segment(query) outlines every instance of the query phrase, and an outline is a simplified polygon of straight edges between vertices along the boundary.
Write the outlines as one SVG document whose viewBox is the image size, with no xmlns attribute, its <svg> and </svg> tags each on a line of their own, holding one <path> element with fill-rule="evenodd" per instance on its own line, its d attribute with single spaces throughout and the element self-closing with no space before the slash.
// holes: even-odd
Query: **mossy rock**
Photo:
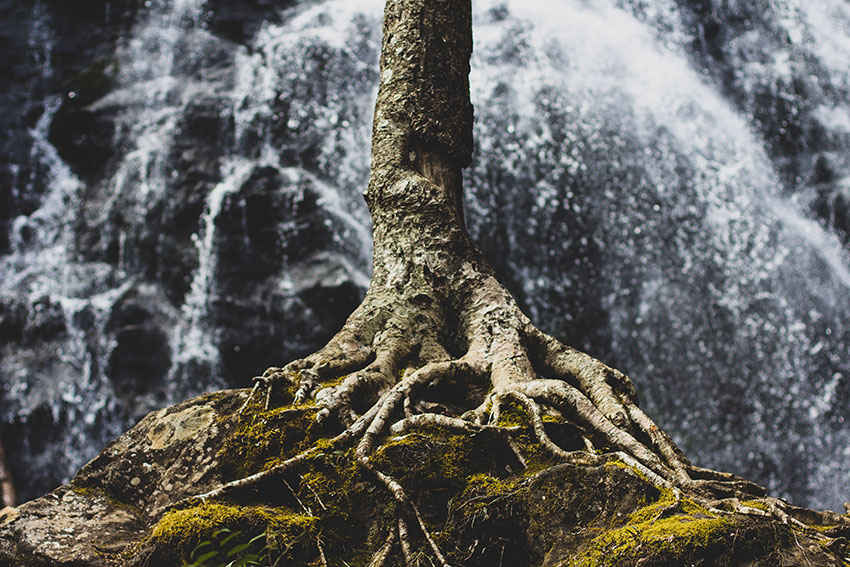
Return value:
<svg viewBox="0 0 850 567">
<path fill-rule="evenodd" d="M 243 506 L 214 503 L 204 503 L 193 507 L 167 512 L 152 528 L 149 540 L 144 544 L 149 550 L 139 562 L 145 565 L 162 566 L 192 561 L 205 554 L 211 547 L 221 547 L 220 557 L 210 556 L 214 560 L 226 559 L 227 554 L 244 546 L 247 553 L 252 539 L 282 561 L 293 561 L 315 552 L 314 541 L 317 531 L 317 518 L 309 514 L 297 513 L 285 508 L 276 508 L 261 506 Z M 256 534 L 264 535 L 267 542 L 261 545 Z M 237 559 L 238 552 L 231 555 L 231 559 Z M 225 542 L 216 546 L 217 540 Z"/>
<path fill-rule="evenodd" d="M 111 86 L 119 70 L 119 60 L 115 57 L 104 57 L 94 61 L 90 65 L 79 72 L 71 78 L 68 85 L 78 97 L 85 101 L 92 101 L 106 93 Z"/>
<path fill-rule="evenodd" d="M 0 566 L 178 566 L 216 550 L 205 564 L 214 567 L 216 556 L 263 551 L 266 557 L 292 567 L 322 566 L 321 553 L 330 567 L 365 566 L 396 525 L 396 505 L 381 483 L 356 463 L 353 448 L 333 446 L 334 424 L 317 424 L 314 407 L 283 407 L 266 411 L 257 403 L 239 415 L 246 391 L 226 391 L 203 396 L 152 414 L 107 447 L 65 487 L 0 515 Z M 657 489 L 635 470 L 613 458 L 601 466 L 556 465 L 536 443 L 522 411 L 508 407 L 502 416 L 514 426 L 513 442 L 527 458 L 524 468 L 504 435 L 489 431 L 461 435 L 437 429 L 422 429 L 400 436 L 382 437 L 370 461 L 373 467 L 396 478 L 422 513 L 423 519 L 452 566 L 568 567 L 693 565 L 746 566 L 804 565 L 846 567 L 837 557 L 847 553 L 845 527 L 796 530 L 771 518 L 710 511 L 683 497 L 677 504 L 671 493 Z M 185 497 L 207 491 L 230 479 L 267 469 L 309 448 L 315 448 L 299 466 L 249 488 L 229 493 L 227 501 L 193 502 L 176 509 L 168 508 Z M 558 416 L 548 416 L 546 428 L 566 446 L 576 434 Z M 430 552 L 420 534 L 412 533 L 413 553 L 427 563 Z M 386 565 L 404 565 L 399 550 L 393 549 Z M 291 392 L 284 392 L 277 403 L 291 403 Z M 745 504 L 759 509 L 759 500 Z"/>
<path fill-rule="evenodd" d="M 223 465 L 222 474 L 225 479 L 230 480 L 244 477 L 270 468 L 310 447 L 320 439 L 326 438 L 329 434 L 316 422 L 316 408 L 295 408 L 285 407 L 266 411 L 255 411 L 245 412 L 244 416 L 236 422 L 235 430 L 228 437 L 217 454 Z"/>
<path fill-rule="evenodd" d="M 661 494 L 657 500 L 633 512 L 622 525 L 614 524 L 610 530 L 605 531 L 585 544 L 577 556 L 563 563 L 563 567 L 598 567 L 634 564 L 639 561 L 641 565 L 658 566 L 675 564 L 690 565 L 735 565 L 742 564 L 777 547 L 778 532 L 749 534 L 744 545 L 738 545 L 737 541 L 740 530 L 748 530 L 750 522 L 737 519 L 733 516 L 719 516 L 687 499 L 677 502 L 669 491 Z"/>
</svg>

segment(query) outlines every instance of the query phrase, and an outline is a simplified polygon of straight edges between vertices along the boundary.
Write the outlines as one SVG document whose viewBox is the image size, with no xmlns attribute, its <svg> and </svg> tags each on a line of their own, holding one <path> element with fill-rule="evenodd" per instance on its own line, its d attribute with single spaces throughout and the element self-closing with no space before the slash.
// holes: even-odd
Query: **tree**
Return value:
<svg viewBox="0 0 850 567">
<path fill-rule="evenodd" d="M 441 565 L 448 564 L 400 482 L 374 467 L 369 458 L 387 431 L 398 433 L 425 426 L 465 432 L 486 430 L 507 433 L 498 416 L 507 402 L 525 409 L 538 442 L 560 461 L 594 466 L 614 457 L 637 470 L 658 487 L 673 491 L 677 503 L 683 491 L 707 504 L 719 497 L 762 497 L 763 489 L 735 476 L 693 467 L 672 441 L 638 406 L 634 384 L 624 374 L 538 330 L 526 317 L 470 239 L 464 227 L 462 203 L 462 170 L 471 161 L 473 111 L 469 97 L 469 60 L 472 49 L 470 0 L 387 0 L 384 18 L 379 90 L 373 126 L 371 177 L 365 196 L 373 219 L 374 259 L 372 282 L 364 300 L 325 347 L 301 360 L 267 370 L 258 381 L 240 413 L 265 389 L 267 410 L 276 387 L 294 387 L 296 405 L 313 397 L 320 408 L 316 418 L 339 425 L 339 434 L 330 442 L 337 447 L 354 447 L 358 464 L 390 492 L 400 507 L 398 536 L 403 549 L 408 548 L 408 521 L 415 521 Z M 542 421 L 547 412 L 565 417 L 582 431 L 586 449 L 567 451 L 551 440 Z M 316 446 L 262 472 L 229 483 L 195 498 L 215 498 L 283 472 L 315 454 Z M 763 498 L 764 508 L 784 521 L 794 521 L 781 501 Z M 737 507 L 739 511 L 755 513 L 756 509 Z M 609 452 L 599 455 L 594 445 Z"/>
</svg>

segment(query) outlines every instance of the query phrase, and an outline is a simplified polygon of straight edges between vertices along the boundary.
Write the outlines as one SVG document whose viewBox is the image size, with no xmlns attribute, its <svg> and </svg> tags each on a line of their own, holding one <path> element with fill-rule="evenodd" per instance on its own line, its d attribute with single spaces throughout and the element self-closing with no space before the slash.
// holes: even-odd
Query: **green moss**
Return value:
<svg viewBox="0 0 850 567">
<path fill-rule="evenodd" d="M 609 467 L 613 467 L 618 468 L 629 471 L 630 474 L 634 474 L 645 481 L 650 482 L 644 473 L 632 466 L 625 463 L 618 459 L 612 459 L 605 462 L 604 466 Z"/>
<path fill-rule="evenodd" d="M 215 543 L 215 534 L 224 528 L 241 536 L 231 544 L 242 544 L 263 533 L 273 558 L 283 555 L 280 565 L 318 565 L 316 541 L 321 539 L 323 549 L 331 565 L 365 565 L 374 550 L 383 542 L 387 532 L 380 532 L 381 526 L 392 525 L 394 507 L 387 492 L 363 475 L 354 458 L 354 448 L 343 451 L 332 449 L 325 441 L 326 451 L 317 451 L 294 472 L 285 476 L 287 486 L 280 480 L 271 482 L 276 491 L 273 498 L 280 506 L 237 506 L 218 503 L 208 503 L 166 514 L 153 528 L 149 546 L 157 551 L 152 564 L 173 565 L 172 561 L 189 560 L 193 549 L 200 543 L 208 541 Z M 162 557 L 173 558 L 165 562 Z"/>
<path fill-rule="evenodd" d="M 521 436 L 518 440 L 518 444 L 526 459 L 527 467 L 525 473 L 527 475 L 532 475 L 558 464 L 560 461 L 541 445 L 531 438 L 527 440 Z"/>
<path fill-rule="evenodd" d="M 501 404 L 498 425 L 506 427 L 520 427 L 514 434 L 514 438 L 519 448 L 526 460 L 526 475 L 530 475 L 555 465 L 561 462 L 539 443 L 534 433 L 531 418 L 525 408 L 513 401 Z M 553 416 L 544 416 L 544 423 L 561 423 Z"/>
<path fill-rule="evenodd" d="M 604 532 L 590 542 L 579 556 L 564 565 L 575 567 L 595 567 L 628 565 L 640 558 L 648 565 L 673 564 L 687 564 L 698 556 L 710 556 L 714 547 L 728 549 L 734 521 L 728 518 L 715 516 L 689 499 L 681 499 L 677 504 L 671 491 L 663 491 L 658 500 L 633 512 L 624 525 Z"/>
<path fill-rule="evenodd" d="M 458 498 L 459 508 L 465 513 L 482 511 L 487 512 L 491 502 L 507 494 L 515 493 L 521 482 L 516 476 L 508 479 L 498 479 L 488 474 L 475 474 L 468 478 L 465 488 Z"/>
<path fill-rule="evenodd" d="M 677 564 L 704 556 L 720 545 L 730 547 L 728 539 L 733 520 L 713 515 L 687 498 L 677 503 L 671 491 L 644 490 L 635 496 L 633 486 L 644 486 L 632 467 L 615 460 L 597 468 L 559 467 L 551 476 L 531 477 L 534 473 L 558 463 L 536 440 L 528 413 L 516 404 L 503 404 L 500 424 L 517 426 L 511 434 L 529 464 L 526 471 L 516 470 L 514 457 L 502 434 L 487 430 L 473 434 L 457 434 L 438 427 L 426 427 L 408 435 L 384 438 L 370 459 L 372 465 L 399 481 L 444 549 L 474 549 L 481 537 L 481 525 L 486 526 L 486 541 L 479 546 L 482 558 L 492 559 L 485 550 L 507 545 L 516 558 L 551 548 L 564 538 L 553 531 L 552 524 L 589 526 L 574 542 L 568 565 L 586 567 L 633 564 L 637 559 L 650 558 L 648 565 Z M 333 446 L 329 432 L 316 422 L 316 407 L 282 408 L 263 412 L 259 401 L 255 401 L 234 425 L 219 455 L 227 479 L 241 477 L 269 468 L 312 447 L 310 457 L 284 475 L 288 487 L 270 479 L 269 485 L 278 487 L 270 504 L 281 508 L 207 505 L 166 515 L 153 532 L 159 548 L 189 550 L 219 529 L 241 530 L 249 538 L 267 530 L 280 535 L 269 537 L 279 549 L 308 539 L 312 548 L 297 552 L 309 560 L 293 559 L 290 564 L 305 565 L 316 559 L 316 538 L 320 538 L 330 564 L 367 564 L 371 553 L 381 546 L 394 520 L 394 503 L 387 491 L 371 477 L 365 478 L 352 449 Z M 545 422 L 549 433 L 577 434 L 558 416 L 548 416 Z M 622 502 L 620 509 L 605 508 L 612 502 Z M 615 479 L 601 486 L 598 479 Z M 600 505 L 600 490 L 607 494 Z"/>
<path fill-rule="evenodd" d="M 88 96 L 99 96 L 108 89 L 114 77 L 117 75 L 119 66 L 117 58 L 113 57 L 106 57 L 97 60 L 74 76 L 71 80 L 71 88 Z"/>
<path fill-rule="evenodd" d="M 558 424 L 567 423 L 564 417 L 560 415 L 544 414 L 542 417 L 542 421 L 545 423 L 556 423 Z"/>
<path fill-rule="evenodd" d="M 198 506 L 166 513 L 152 529 L 150 539 L 157 549 L 165 551 L 173 558 L 188 560 L 193 550 L 201 543 L 212 541 L 221 530 L 228 530 L 233 533 L 245 534 L 242 539 L 250 540 L 252 535 L 265 532 L 269 548 L 276 552 L 284 552 L 291 557 L 309 557 L 313 552 L 317 531 L 317 518 L 311 515 L 294 513 L 288 509 L 257 506 L 234 506 L 215 503 L 205 503 Z"/>
<path fill-rule="evenodd" d="M 387 492 L 364 476 L 354 457 L 354 448 L 343 451 L 336 450 L 319 453 L 311 459 L 306 470 L 300 474 L 300 481 L 297 485 L 297 491 L 302 501 L 321 518 L 318 525 L 323 535 L 323 542 L 328 556 L 343 559 L 352 565 L 368 563 L 368 549 L 379 547 L 379 543 L 370 540 L 370 530 L 383 524 L 389 524 L 395 509 Z"/>
<path fill-rule="evenodd" d="M 344 375 L 334 379 L 326 382 L 322 382 L 320 388 L 325 388 L 334 387 L 342 384 L 342 383 L 349 375 Z"/>
<path fill-rule="evenodd" d="M 152 537 L 178 544 L 187 540 L 204 536 L 210 536 L 216 531 L 224 528 L 239 529 L 247 523 L 259 523 L 280 533 L 289 532 L 299 533 L 312 530 L 317 520 L 314 516 L 293 513 L 288 510 L 279 508 L 234 506 L 216 503 L 204 503 L 194 507 L 168 512 L 157 522 L 152 531 Z"/>
<path fill-rule="evenodd" d="M 434 496 L 441 494 L 455 493 L 464 487 L 468 477 L 480 471 L 473 455 L 474 446 L 469 443 L 466 435 L 451 434 L 440 428 L 423 428 L 422 430 L 404 436 L 391 438 L 377 450 L 370 460 L 374 465 L 398 479 L 416 500 L 427 495 Z"/>
<path fill-rule="evenodd" d="M 650 522 L 662 515 L 678 514 L 707 516 L 709 514 L 708 510 L 700 506 L 688 498 L 681 498 L 677 504 L 672 490 L 664 489 L 656 501 L 637 510 L 630 515 L 628 524 L 636 524 Z"/>
<path fill-rule="evenodd" d="M 760 500 L 746 500 L 741 502 L 741 505 L 745 507 L 761 510 L 766 512 L 769 511 L 768 505 L 764 502 Z"/>
<path fill-rule="evenodd" d="M 813 524 L 806 524 L 806 528 L 815 531 L 819 532 L 826 533 L 830 532 L 838 526 L 819 525 Z M 804 532 L 806 530 L 800 530 Z"/>
<path fill-rule="evenodd" d="M 241 478 L 271 468 L 285 460 L 313 446 L 323 435 L 322 428 L 315 418 L 317 409 L 313 408 L 295 408 L 285 407 L 266 411 L 248 411 L 242 415 L 233 433 L 227 438 L 218 454 L 226 479 Z"/>
<path fill-rule="evenodd" d="M 507 403 L 502 403 L 500 407 L 498 425 L 506 427 L 512 427 L 519 426 L 521 427 L 528 426 L 530 422 L 530 417 L 526 409 L 512 401 Z"/>
<path fill-rule="evenodd" d="M 467 491 L 471 488 L 484 491 L 491 494 L 499 494 L 515 490 L 517 486 L 518 482 L 516 478 L 504 479 L 498 479 L 486 473 L 472 475 L 467 480 Z"/>
<path fill-rule="evenodd" d="M 275 488 L 274 505 L 285 505 L 294 510 L 303 510 L 302 505 L 310 511 L 315 533 L 321 535 L 323 548 L 329 559 L 335 557 L 354 565 L 351 559 L 363 556 L 365 565 L 369 550 L 381 545 L 369 540 L 371 527 L 383 525 L 381 515 L 393 514 L 394 508 L 387 493 L 371 479 L 364 479 L 354 456 L 354 448 L 341 449 L 332 443 L 333 427 L 328 428 L 316 421 L 317 408 L 312 405 L 295 407 L 287 406 L 267 411 L 263 409 L 264 399 L 253 401 L 238 419 L 218 454 L 225 479 L 240 478 L 272 467 L 291 457 L 311 449 L 310 457 L 284 477 L 292 491 L 280 482 L 272 480 L 269 485 Z M 280 393 L 284 402 L 294 391 Z"/>
</svg>

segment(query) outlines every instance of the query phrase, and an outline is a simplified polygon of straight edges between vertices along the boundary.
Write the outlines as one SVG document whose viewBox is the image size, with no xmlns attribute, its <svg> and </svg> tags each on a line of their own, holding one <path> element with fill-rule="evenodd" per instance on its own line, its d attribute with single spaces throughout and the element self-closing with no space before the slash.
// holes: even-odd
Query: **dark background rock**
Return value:
<svg viewBox="0 0 850 567">
<path fill-rule="evenodd" d="M 137 0 L 87 0 L 70 4 L 59 1 L 20 2 L 5 0 L 0 5 L 0 41 L 5 55 L 0 66 L 0 105 L 4 110 L 0 119 L 0 128 L 4 133 L 0 146 L 0 204 L 0 251 L 8 252 L 9 221 L 19 214 L 31 214 L 38 206 L 39 199 L 45 190 L 43 172 L 39 163 L 32 163 L 32 140 L 28 133 L 44 112 L 46 97 L 67 95 L 70 91 L 80 95 L 79 99 L 67 99 L 68 107 L 77 107 L 76 111 L 69 110 L 64 118 L 69 128 L 55 127 L 60 143 L 77 163 L 85 156 L 75 155 L 85 151 L 86 144 L 94 143 L 94 148 L 110 152 L 109 136 L 102 138 L 97 135 L 109 132 L 108 124 L 88 119 L 81 106 L 100 96 L 108 87 L 108 63 L 119 39 L 128 32 L 139 6 Z M 81 164 L 86 168 L 96 168 L 96 159 Z M 88 158 L 97 157 L 89 152 Z"/>
<path fill-rule="evenodd" d="M 297 3 L 293 0 L 250 0 L 236 4 L 225 0 L 211 0 L 207 2 L 207 11 L 206 22 L 214 33 L 238 43 L 249 44 L 254 35 L 263 22 L 268 21 L 276 23 L 280 20 L 279 11 L 291 7 Z"/>
</svg>

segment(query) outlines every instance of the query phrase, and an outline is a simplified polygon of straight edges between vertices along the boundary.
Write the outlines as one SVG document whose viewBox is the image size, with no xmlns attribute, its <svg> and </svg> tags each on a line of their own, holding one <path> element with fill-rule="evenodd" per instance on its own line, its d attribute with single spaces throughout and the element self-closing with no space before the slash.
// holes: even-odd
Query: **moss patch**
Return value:
<svg viewBox="0 0 850 567">
<path fill-rule="evenodd" d="M 315 538 L 317 531 L 317 518 L 311 515 L 295 513 L 284 508 L 234 506 L 216 503 L 205 503 L 198 506 L 166 513 L 153 527 L 150 537 L 151 542 L 158 551 L 157 555 L 167 555 L 170 559 L 158 559 L 166 564 L 174 564 L 175 560 L 188 561 L 193 550 L 202 543 L 213 541 L 222 529 L 243 536 L 234 541 L 235 546 L 259 533 L 266 532 L 269 549 L 279 555 L 283 553 L 292 560 L 310 558 L 315 552 Z"/>
<path fill-rule="evenodd" d="M 327 436 L 323 428 L 315 419 L 317 410 L 313 408 L 297 408 L 285 407 L 266 411 L 254 411 L 250 408 L 240 418 L 234 431 L 223 444 L 218 456 L 222 464 L 222 475 L 227 480 L 241 478 L 273 467 L 285 460 L 306 450 L 320 439 Z"/>
<path fill-rule="evenodd" d="M 767 520 L 713 514 L 686 498 L 677 503 L 671 491 L 660 491 L 631 467 L 613 460 L 599 466 L 558 465 L 536 441 L 527 412 L 513 404 L 503 405 L 502 424 L 516 426 L 511 434 L 530 467 L 522 469 L 503 432 L 454 433 L 438 427 L 425 427 L 407 435 L 383 437 L 371 458 L 371 465 L 396 479 L 419 509 L 450 563 L 466 567 L 555 565 L 589 567 L 621 565 L 737 565 L 749 558 L 771 557 L 783 542 L 774 524 Z M 170 567 L 189 557 L 197 545 L 224 529 L 240 533 L 241 544 L 259 536 L 286 558 L 280 565 L 319 566 L 317 541 L 321 541 L 329 566 L 366 565 L 395 525 L 395 503 L 382 484 L 357 465 L 353 447 L 334 446 L 329 440 L 338 429 L 317 423 L 315 406 L 285 407 L 264 412 L 259 399 L 241 416 L 217 423 L 226 438 L 216 458 L 226 479 L 241 477 L 266 469 L 308 449 L 315 449 L 299 465 L 256 486 L 230 494 L 240 506 L 216 503 L 168 513 L 151 529 L 146 566 Z M 581 432 L 555 414 L 544 421 L 552 438 L 559 432 L 581 447 Z M 430 556 L 423 539 L 416 533 L 412 535 L 413 552 Z M 402 561 L 397 548 L 388 561 L 398 565 Z"/>
<path fill-rule="evenodd" d="M 416 432 L 387 440 L 372 456 L 371 461 L 377 468 L 399 480 L 411 498 L 425 507 L 437 523 L 445 518 L 448 501 L 466 488 L 470 478 L 476 475 L 485 474 L 493 478 L 503 478 L 521 472 L 521 466 L 516 460 L 503 438 L 493 432 L 483 431 L 473 436 L 451 433 L 437 427 L 426 427 Z"/>
<path fill-rule="evenodd" d="M 392 500 L 385 490 L 372 480 L 365 478 L 363 472 L 356 463 L 353 448 L 345 451 L 333 450 L 322 451 L 310 460 L 303 473 L 293 477 L 292 485 L 305 505 L 320 517 L 318 524 L 328 558 L 335 558 L 340 566 L 343 560 L 351 565 L 366 564 L 371 550 L 381 546 L 384 535 L 382 527 L 392 524 L 395 508 Z"/>
<path fill-rule="evenodd" d="M 501 405 L 498 424 L 505 427 L 518 427 L 513 436 L 526 460 L 526 475 L 530 475 L 555 465 L 561 462 L 538 442 L 533 430 L 532 421 L 526 409 L 512 400 Z M 574 425 L 567 423 L 561 416 L 545 415 L 541 417 L 548 436 L 562 448 L 566 450 L 584 449 L 580 433 Z"/>
<path fill-rule="evenodd" d="M 199 543 L 212 542 L 208 549 L 215 549 L 216 534 L 223 529 L 240 535 L 227 545 L 242 544 L 263 534 L 273 559 L 284 556 L 279 565 L 304 566 L 320 564 L 316 549 L 319 540 L 330 564 L 335 566 L 367 564 L 373 550 L 381 546 L 386 535 L 385 526 L 392 525 L 394 507 L 386 491 L 364 477 L 355 460 L 353 449 L 342 451 L 324 447 L 299 467 L 268 483 L 258 495 L 253 495 L 250 499 L 272 500 L 279 504 L 275 507 L 209 503 L 178 511 L 169 512 L 153 527 L 147 543 L 147 559 L 141 564 L 152 567 L 179 565 L 180 561 L 193 559 L 192 551 Z"/>
<path fill-rule="evenodd" d="M 575 567 L 594 567 L 628 565 L 641 559 L 643 565 L 701 564 L 705 560 L 731 552 L 736 523 L 734 519 L 716 516 L 685 497 L 677 504 L 672 492 L 664 491 L 656 501 L 633 512 L 623 526 L 606 531 L 592 540 L 578 557 L 561 565 Z"/>
<path fill-rule="evenodd" d="M 745 507 L 761 510 L 766 512 L 769 511 L 768 505 L 764 502 L 760 500 L 746 500 L 741 502 L 741 505 Z"/>
</svg>

